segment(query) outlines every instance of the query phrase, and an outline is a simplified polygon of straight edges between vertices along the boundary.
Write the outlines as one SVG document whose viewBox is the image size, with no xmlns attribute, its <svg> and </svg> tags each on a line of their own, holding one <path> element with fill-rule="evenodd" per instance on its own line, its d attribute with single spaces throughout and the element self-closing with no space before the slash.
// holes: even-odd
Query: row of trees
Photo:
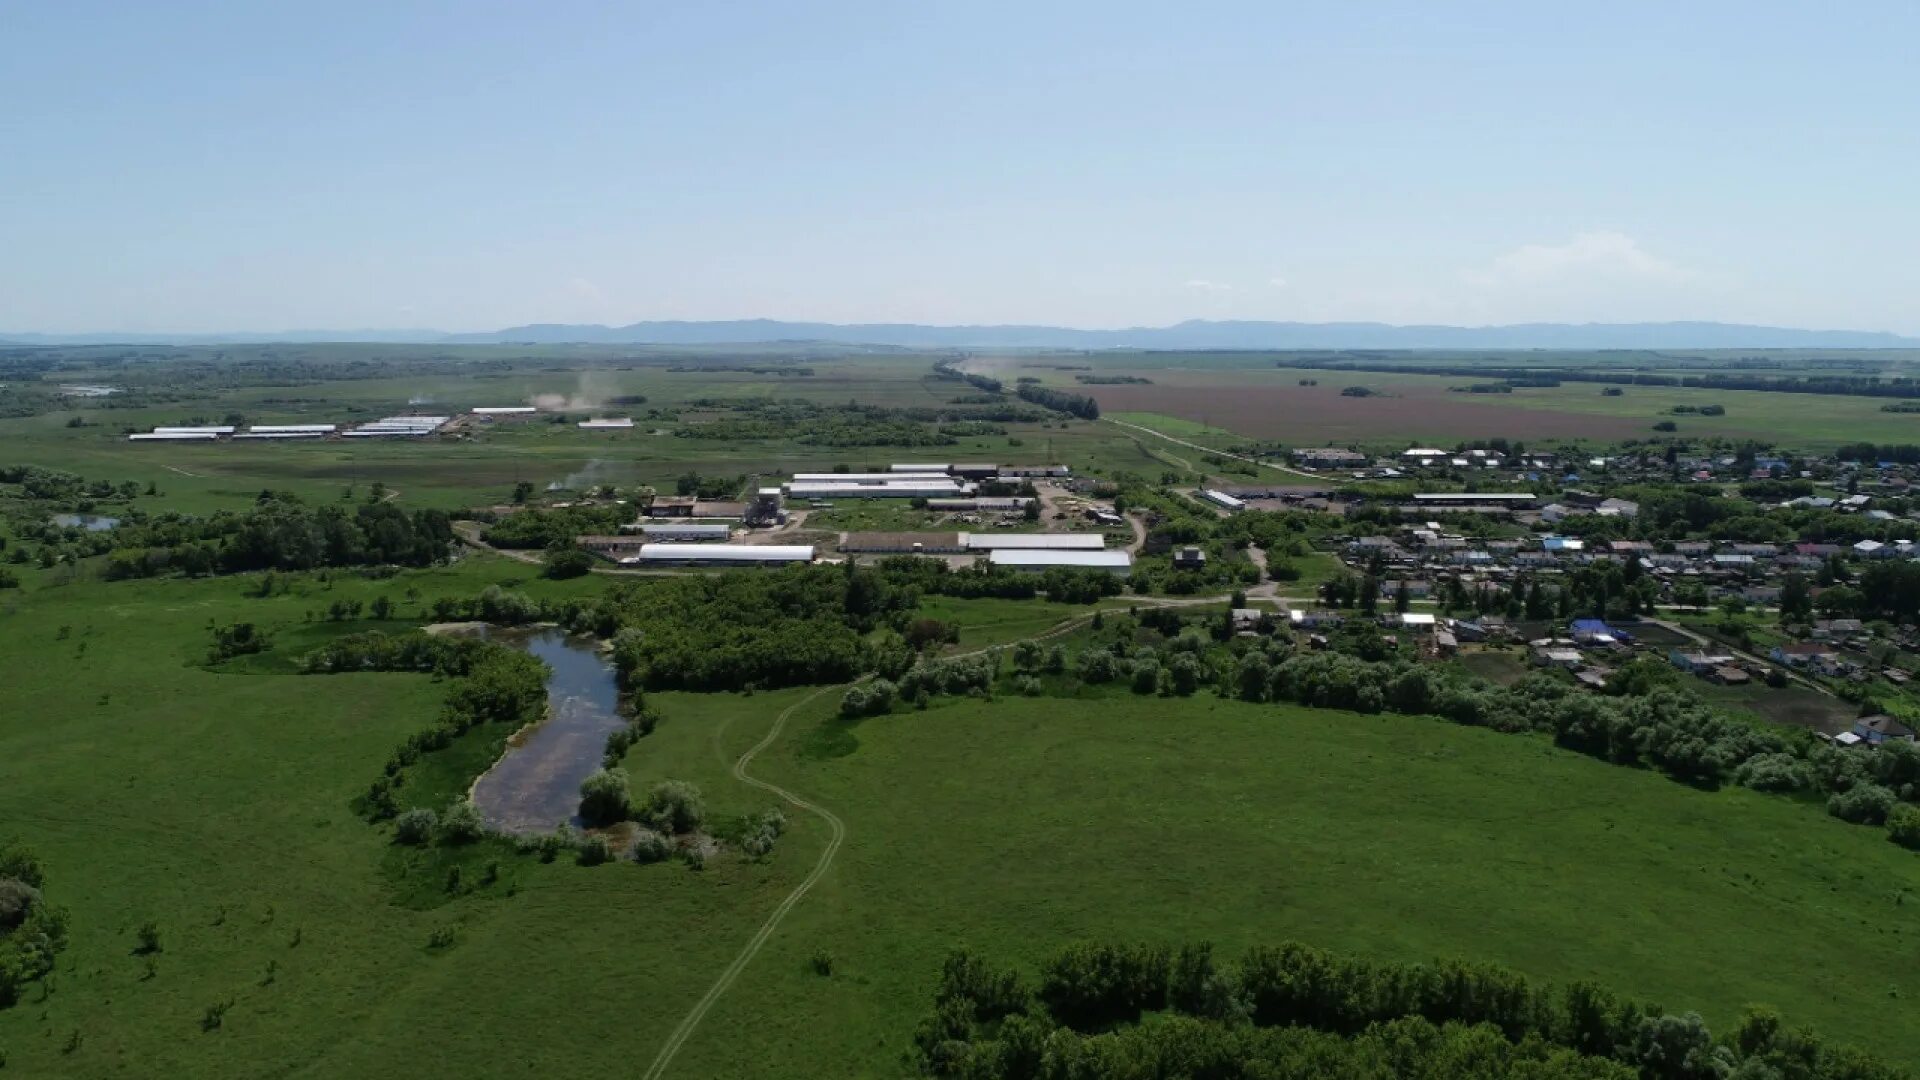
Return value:
<svg viewBox="0 0 1920 1080">
<path fill-rule="evenodd" d="M 1098 420 L 1101 414 L 1098 402 L 1091 396 L 1055 389 L 1032 383 L 1021 383 L 1015 393 L 1022 399 L 1055 411 L 1068 413 L 1085 420 Z"/>
<path fill-rule="evenodd" d="M 1920 801 L 1920 746 L 1892 741 L 1871 754 L 1854 753 L 1804 736 L 1726 718 L 1678 689 L 1662 686 L 1623 697 L 1600 697 L 1580 692 L 1563 681 L 1535 673 L 1506 688 L 1433 667 L 1394 660 L 1371 661 L 1337 652 L 1302 653 L 1276 661 L 1263 650 L 1243 654 L 1232 674 L 1233 693 L 1246 701 L 1278 701 L 1372 713 L 1433 714 L 1459 723 L 1507 732 L 1549 733 L 1559 745 L 1614 763 L 1654 768 L 1680 781 L 1709 787 L 1731 781 L 1760 791 L 1826 796 L 1829 813 L 1846 821 L 1876 826 L 1887 823 L 1898 803 Z"/>
<path fill-rule="evenodd" d="M 1749 1008 L 1731 1033 L 1716 1039 L 1697 1013 L 1672 1014 L 1583 980 L 1558 988 L 1493 965 L 1448 961 L 1419 965 L 1375 962 L 1292 943 L 1251 949 L 1236 963 L 1222 963 L 1207 944 L 1167 947 L 1100 943 L 1071 946 L 1048 960 L 1034 986 L 1018 972 L 962 950 L 947 957 L 936 992 L 933 1011 L 915 1033 L 918 1063 L 925 1076 L 1009 1080 L 1048 1077 L 1312 1077 L 1325 1076 L 1599 1078 L 1651 1080 L 1719 1080 L 1729 1076 L 1807 1080 L 1894 1080 L 1900 1071 L 1860 1052 L 1829 1044 L 1807 1028 L 1789 1028 L 1772 1009 Z M 1169 1015 L 1152 1024 L 1142 1023 L 1148 1013 Z"/>
<path fill-rule="evenodd" d="M 1332 361 L 1303 360 L 1291 357 L 1279 362 L 1280 366 L 1316 368 L 1339 371 L 1360 371 L 1510 379 L 1514 385 L 1557 385 L 1569 382 L 1831 395 L 1920 398 L 1920 380 L 1904 377 L 1883 379 L 1874 375 L 1759 376 L 1722 374 L 1665 375 L 1651 372 L 1559 369 L 1546 373 L 1536 369 L 1488 367 L 1467 365 L 1386 364 L 1344 360 Z"/>
<path fill-rule="evenodd" d="M 375 631 L 339 638 L 308 656 L 301 667 L 310 674 L 386 671 L 430 672 L 455 678 L 436 721 L 409 737 L 392 755 L 362 800 L 363 810 L 374 820 L 390 819 L 400 812 L 407 770 L 425 754 L 445 748 L 463 734 L 486 725 L 501 725 L 502 736 L 543 717 L 546 707 L 546 681 L 550 672 L 545 662 L 519 650 L 485 640 L 443 637 L 417 633 L 390 636 Z"/>
<path fill-rule="evenodd" d="M 263 570 L 299 571 L 319 568 L 378 565 L 427 566 L 445 558 L 453 536 L 447 514 L 438 510 L 407 511 L 387 503 L 367 503 L 349 509 L 337 506 L 309 506 L 289 497 L 276 495 L 264 499 L 245 515 L 223 513 L 200 519 L 171 515 L 123 525 L 110 532 L 90 534 L 114 548 L 105 571 L 109 579 L 153 577 L 176 572 L 190 575 Z"/>
<path fill-rule="evenodd" d="M 899 702 L 924 708 L 935 695 L 987 696 L 991 694 L 998 672 L 997 654 L 983 653 L 976 655 L 918 662 L 900 673 L 887 673 L 852 684 L 843 695 L 839 711 L 847 718 L 886 714 Z"/>
</svg>

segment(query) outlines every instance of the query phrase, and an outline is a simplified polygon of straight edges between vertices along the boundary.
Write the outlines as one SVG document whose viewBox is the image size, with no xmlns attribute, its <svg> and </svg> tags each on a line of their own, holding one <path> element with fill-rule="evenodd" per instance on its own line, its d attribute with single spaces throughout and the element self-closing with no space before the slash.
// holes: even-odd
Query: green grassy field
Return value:
<svg viewBox="0 0 1920 1080">
<path fill-rule="evenodd" d="M 1920 954 L 1920 858 L 1811 805 L 1737 789 L 1705 792 L 1518 738 L 1426 720 L 1080 690 L 1061 697 L 954 700 L 853 724 L 835 718 L 836 690 L 800 710 L 754 771 L 821 802 L 848 823 L 840 856 L 696 1031 L 671 1077 L 898 1076 L 945 951 L 963 943 L 1026 965 L 1077 939 L 1213 940 L 1224 952 L 1288 938 L 1398 961 L 1450 956 L 1503 963 L 1548 980 L 1589 977 L 1725 1025 L 1745 1002 L 1768 1002 L 1826 1033 L 1920 1068 L 1920 1028 L 1898 1023 Z M 297 657 L 342 632 L 417 626 L 434 600 L 500 585 L 546 599 L 591 596 L 617 579 L 542 580 L 534 566 L 472 553 L 436 570 L 289 576 L 291 591 L 258 598 L 258 577 L 101 582 L 98 565 L 16 568 L 25 587 L 0 591 L 0 840 L 25 840 L 47 864 L 49 900 L 72 909 L 71 941 L 54 976 L 0 1015 L 0 1076 L 451 1077 L 636 1073 L 826 848 L 827 826 L 789 807 L 790 830 L 764 862 L 723 854 L 706 867 L 547 864 L 495 842 L 462 852 L 399 850 L 350 808 L 400 741 L 433 719 L 447 685 L 416 675 L 300 676 Z M 188 387 L 173 404 L 0 418 L 0 458 L 158 488 L 133 507 L 196 513 L 247 508 L 268 487 L 327 502 L 383 484 L 403 506 L 457 507 L 504 501 L 517 481 L 670 486 L 684 472 L 751 478 L 905 460 L 1065 461 L 1079 473 L 1197 474 L 1201 453 L 1101 422 L 1027 423 L 939 448 L 815 447 L 790 438 L 721 442 L 673 436 L 673 419 L 610 435 L 545 422 L 495 424 L 463 439 L 198 446 L 129 445 L 119 430 L 239 410 L 258 422 L 368 418 L 425 397 L 449 409 L 559 395 L 646 395 L 636 417 L 703 399 L 760 396 L 926 407 L 965 390 L 929 377 L 929 357 L 797 352 L 811 375 L 669 370 L 684 354 L 557 348 L 441 350 L 476 367 L 345 379 Z M 1274 392 L 1241 411 L 1262 421 L 1309 376 L 1323 384 L 1281 424 L 1283 441 L 1411 437 L 1398 421 L 1462 378 L 1277 369 L 1270 353 L 1101 357 L 1102 371 L 1149 373 L 1153 392 Z M 1920 417 L 1879 413 L 1877 399 L 1629 388 L 1619 399 L 1574 385 L 1470 398 L 1482 420 L 1523 411 L 1645 428 L 1674 404 L 1721 402 L 1725 418 L 1678 417 L 1683 434 L 1757 435 L 1813 447 L 1862 438 L 1909 442 Z M 806 689 L 762 694 L 650 694 L 666 719 L 625 757 L 638 789 L 665 777 L 697 782 L 719 820 L 761 812 L 773 798 L 734 779 L 730 767 Z M 928 596 L 916 614 L 955 625 L 958 653 L 1044 634 L 1093 607 Z M 1753 721 L 1830 722 L 1846 709 L 1809 692 L 1689 686 Z M 498 737 L 487 732 L 414 766 L 406 801 L 440 802 L 463 787 Z M 1213 413 L 1110 413 L 1206 445 L 1228 446 L 1251 434 Z M 212 628 L 243 620 L 272 632 L 275 651 L 205 668 Z M 910 509 L 849 504 L 808 522 L 823 528 L 918 528 L 930 519 Z M 992 358 L 995 372 L 1083 391 L 1057 356 Z M 400 611 L 391 623 L 317 621 L 333 601 L 387 597 Z M 1361 400 L 1336 424 L 1315 410 L 1349 381 L 1408 395 Z M 1305 597 L 1341 564 L 1314 552 L 1279 593 Z M 1469 653 L 1460 665 L 1500 682 L 1527 670 L 1514 654 Z M 278 359 L 373 363 L 390 350 L 284 348 Z M 500 880 L 450 897 L 442 884 L 455 863 L 471 884 L 495 860 Z M 136 927 L 152 919 L 165 945 L 151 963 L 134 953 Z M 6 513 L 39 517 L 48 507 L 10 498 Z M 115 381 L 83 365 L 60 381 Z M 226 1003 L 219 1030 L 201 1030 L 208 1007 Z"/>
<path fill-rule="evenodd" d="M 1920 862 L 1879 837 L 1789 801 L 1733 790 L 1710 794 L 1515 738 L 1423 720 L 1117 695 L 965 702 L 843 726 L 829 694 L 805 711 L 756 768 L 840 812 L 851 830 L 840 859 L 694 1035 L 672 1076 L 854 1076 L 895 1074 L 945 950 L 967 942 L 1004 957 L 1035 959 L 1074 937 L 1211 938 L 1226 949 L 1289 937 L 1396 959 L 1468 954 L 1555 979 L 1586 976 L 1723 1021 L 1754 999 L 1910 1063 L 1920 1060 L 1920 1040 L 1902 1026 L 1847 1023 L 1910 983 Z M 396 597 L 403 611 L 500 581 L 539 595 L 578 595 L 605 582 L 526 580 L 524 567 L 488 557 L 377 582 L 341 572 L 268 599 L 245 597 L 246 580 L 52 585 L 37 577 L 0 612 L 0 822 L 44 856 L 52 899 L 73 909 L 73 935 L 50 990 L 0 1013 L 0 1043 L 21 1075 L 365 1076 L 574 1075 L 642 1064 L 819 852 L 825 829 L 801 813 L 769 861 L 584 868 L 505 853 L 500 883 L 451 900 L 437 892 L 442 863 L 403 857 L 347 808 L 397 741 L 432 716 L 442 690 L 426 676 L 295 676 L 279 654 L 210 671 L 199 666 L 211 621 L 257 620 L 293 652 L 339 630 L 304 618 L 334 598 Z M 731 780 L 728 765 L 801 690 L 748 696 L 659 694 L 666 721 L 627 756 L 638 785 L 666 776 L 696 781 L 719 816 L 758 812 L 770 799 Z M 967 648 L 1037 633 L 1071 612 L 1059 606 L 942 600 L 927 613 L 961 622 Z M 165 941 L 150 978 L 133 952 L 133 928 L 152 918 Z M 199 1030 L 207 1005 L 233 1002 L 219 1031 Z M 810 971 L 817 949 L 835 957 L 831 978 Z M 446 927 L 453 945 L 427 946 Z"/>
<path fill-rule="evenodd" d="M 503 501 L 518 482 L 647 485 L 668 490 L 684 472 L 772 481 L 796 471 L 826 471 L 843 464 L 861 471 L 904 460 L 982 460 L 1013 464 L 1069 462 L 1082 471 L 1130 470 L 1157 476 L 1169 465 L 1112 425 L 1062 421 L 1009 423 L 1005 435 L 962 437 L 953 445 L 930 447 L 829 447 L 787 438 L 718 440 L 675 437 L 671 432 L 712 410 L 690 409 L 683 421 L 672 413 L 697 401 L 771 397 L 829 404 L 936 407 L 969 390 L 963 383 L 933 379 L 928 356 L 809 356 L 792 360 L 813 374 L 794 378 L 729 370 L 724 365 L 755 362 L 737 357 L 706 361 L 721 368 L 675 371 L 666 360 L 607 349 L 436 350 L 334 346 L 253 350 L 277 362 L 306 358 L 321 373 L 352 374 L 352 364 L 385 354 L 423 366 L 418 373 L 372 378 L 338 377 L 303 385 L 250 385 L 243 365 L 226 378 L 180 388 L 184 400 L 124 408 L 74 401 L 33 416 L 0 418 L 5 460 L 160 488 L 170 508 L 193 512 L 243 508 L 265 487 L 323 500 L 383 483 L 408 505 L 458 507 Z M 293 443 L 139 444 L 126 442 L 124 431 L 193 422 L 218 423 L 230 412 L 255 423 L 356 422 L 401 412 L 460 412 L 479 405 L 519 405 L 544 396 L 566 399 L 565 422 L 501 421 L 474 426 L 463 434 L 419 440 L 331 440 Z M 164 367 L 76 368 L 58 380 L 143 385 Z M 596 413 L 633 415 L 632 431 L 581 431 L 571 420 Z M 637 394 L 644 404 L 589 407 L 593 403 Z M 473 363 L 471 373 L 450 365 L 458 359 Z M 88 426 L 67 427 L 76 416 Z"/>
</svg>

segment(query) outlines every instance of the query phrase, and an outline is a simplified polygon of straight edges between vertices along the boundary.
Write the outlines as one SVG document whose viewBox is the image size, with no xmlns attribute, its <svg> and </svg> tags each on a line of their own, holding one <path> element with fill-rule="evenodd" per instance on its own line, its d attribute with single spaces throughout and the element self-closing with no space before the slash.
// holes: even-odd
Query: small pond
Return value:
<svg viewBox="0 0 1920 1080">
<path fill-rule="evenodd" d="M 547 663 L 552 670 L 547 689 L 550 715 L 544 722 L 511 738 L 503 756 L 473 787 L 473 801 L 488 826 L 511 834 L 548 833 L 564 822 L 578 823 L 579 784 L 601 765 L 607 736 L 627 723 L 620 713 L 616 671 L 589 639 L 573 638 L 554 628 L 529 632 L 493 630 L 488 635 L 491 639 L 523 649 Z"/>
<path fill-rule="evenodd" d="M 112 529 L 120 523 L 120 519 L 115 517 L 91 514 L 58 513 L 52 516 L 52 524 L 66 528 L 79 527 L 89 531 L 104 531 Z"/>
</svg>

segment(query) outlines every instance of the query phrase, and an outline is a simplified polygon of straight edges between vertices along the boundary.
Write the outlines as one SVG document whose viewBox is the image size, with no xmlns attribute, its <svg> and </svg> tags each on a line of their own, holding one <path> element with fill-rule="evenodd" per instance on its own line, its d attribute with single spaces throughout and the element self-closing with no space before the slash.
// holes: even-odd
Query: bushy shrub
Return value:
<svg viewBox="0 0 1920 1080">
<path fill-rule="evenodd" d="M 38 889 L 15 877 L 0 878 L 0 929 L 11 929 L 20 925 L 34 905 L 39 902 L 41 895 Z"/>
<path fill-rule="evenodd" d="M 671 834 L 684 834 L 698 829 L 704 823 L 704 803 L 699 788 L 689 783 L 677 780 L 665 780 L 655 785 L 649 792 L 647 800 L 639 815 L 641 821 L 656 830 Z"/>
<path fill-rule="evenodd" d="M 1736 769 L 1734 777 L 1736 783 L 1758 791 L 1777 793 L 1804 790 L 1811 786 L 1813 780 L 1811 771 L 1805 762 L 1790 754 L 1773 753 L 1759 755 L 1749 759 Z"/>
<path fill-rule="evenodd" d="M 1118 673 L 1117 661 L 1112 652 L 1104 648 L 1087 648 L 1076 656 L 1074 663 L 1075 674 L 1084 682 L 1091 684 L 1101 684 L 1113 681 Z"/>
<path fill-rule="evenodd" d="M 456 799 L 439 818 L 438 840 L 444 844 L 464 844 L 479 840 L 485 834 L 485 825 L 476 807 L 468 800 Z"/>
<path fill-rule="evenodd" d="M 590 825 L 606 825 L 626 819 L 631 812 L 631 794 L 628 774 L 623 768 L 602 768 L 589 775 L 581 784 L 580 791 L 582 797 L 579 809 L 580 817 Z"/>
<path fill-rule="evenodd" d="M 631 851 L 632 856 L 637 863 L 647 864 L 663 861 L 673 854 L 673 844 L 667 836 L 650 829 L 642 829 L 637 832 Z"/>
<path fill-rule="evenodd" d="M 778 837 L 783 833 L 786 826 L 786 817 L 778 807 L 772 807 L 749 821 L 742 839 L 742 849 L 750 856 L 760 858 L 771 852 Z"/>
<path fill-rule="evenodd" d="M 1904 803 L 1893 806 L 1887 814 L 1886 822 L 1889 838 L 1902 846 L 1912 849 L 1920 849 L 1920 807 Z"/>
<path fill-rule="evenodd" d="M 852 718 L 880 715 L 891 711 L 898 694 L 897 684 L 883 678 L 876 678 L 852 684 L 843 695 L 840 708 L 841 716 Z"/>
<path fill-rule="evenodd" d="M 1897 801 L 1893 791 L 1873 783 L 1859 783 L 1847 791 L 1832 795 L 1828 801 L 1829 813 L 1843 820 L 1858 824 L 1877 825 L 1887 821 L 1889 813 Z"/>
<path fill-rule="evenodd" d="M 1039 997 L 1058 1022 L 1080 1031 L 1093 1031 L 1116 1024 L 1137 1022 L 1144 1011 L 1161 1008 L 1167 997 L 1171 958 L 1164 948 L 1101 944 L 1071 947 L 1058 955 L 1045 967 Z"/>
<path fill-rule="evenodd" d="M 588 866 L 598 865 L 611 861 L 614 857 L 614 849 L 606 837 L 598 834 L 591 834 L 581 840 L 577 847 L 576 861 L 579 865 Z"/>
<path fill-rule="evenodd" d="M 587 552 L 576 548 L 563 548 L 549 552 L 546 557 L 542 575 L 551 579 L 568 579 L 584 576 L 592 570 L 593 557 Z"/>
<path fill-rule="evenodd" d="M 395 840 L 400 843 L 412 845 L 426 844 L 432 837 L 438 824 L 438 815 L 430 808 L 418 807 L 401 813 L 395 820 Z"/>
</svg>

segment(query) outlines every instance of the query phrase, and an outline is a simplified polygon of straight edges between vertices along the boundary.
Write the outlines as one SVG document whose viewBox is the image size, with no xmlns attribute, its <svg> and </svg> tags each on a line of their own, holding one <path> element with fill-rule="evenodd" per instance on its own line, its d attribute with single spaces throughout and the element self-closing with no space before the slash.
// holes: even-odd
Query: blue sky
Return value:
<svg viewBox="0 0 1920 1080">
<path fill-rule="evenodd" d="M 0 329 L 55 331 L 428 327 L 466 331 L 521 323 L 765 317 L 839 321 L 1030 322 L 1106 327 L 1220 318 L 1462 323 L 1704 319 L 1920 332 L 1920 4 L 1243 3 L 356 3 L 333 3 L 13 3 L 0 9 Z"/>
</svg>

